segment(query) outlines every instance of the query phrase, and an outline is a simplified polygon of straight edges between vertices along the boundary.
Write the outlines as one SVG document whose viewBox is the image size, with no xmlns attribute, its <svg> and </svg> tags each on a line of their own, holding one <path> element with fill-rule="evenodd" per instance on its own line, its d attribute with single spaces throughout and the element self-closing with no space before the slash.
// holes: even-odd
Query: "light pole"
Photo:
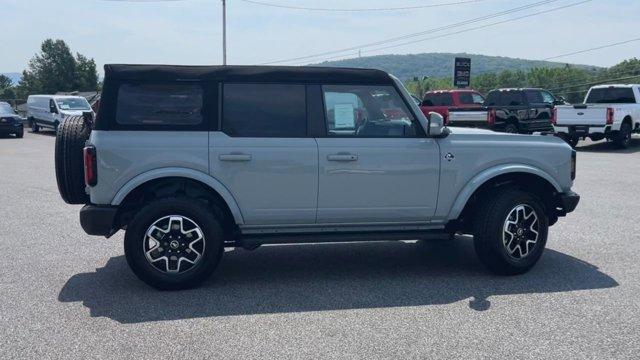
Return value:
<svg viewBox="0 0 640 360">
<path fill-rule="evenodd" d="M 223 36 L 223 65 L 227 65 L 226 35 L 226 0 L 222 0 L 222 16 Z"/>
</svg>

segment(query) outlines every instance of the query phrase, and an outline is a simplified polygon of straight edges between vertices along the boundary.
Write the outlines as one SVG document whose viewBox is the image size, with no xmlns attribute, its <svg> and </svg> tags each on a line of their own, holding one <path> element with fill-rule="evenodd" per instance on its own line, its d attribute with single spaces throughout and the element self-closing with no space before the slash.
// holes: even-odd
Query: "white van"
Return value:
<svg viewBox="0 0 640 360">
<path fill-rule="evenodd" d="M 81 115 L 85 112 L 93 112 L 89 103 L 84 97 L 63 95 L 30 95 L 27 101 L 27 116 L 28 122 L 33 132 L 37 132 L 42 128 L 48 128 L 56 130 L 59 124 L 67 118 L 71 116 Z"/>
</svg>

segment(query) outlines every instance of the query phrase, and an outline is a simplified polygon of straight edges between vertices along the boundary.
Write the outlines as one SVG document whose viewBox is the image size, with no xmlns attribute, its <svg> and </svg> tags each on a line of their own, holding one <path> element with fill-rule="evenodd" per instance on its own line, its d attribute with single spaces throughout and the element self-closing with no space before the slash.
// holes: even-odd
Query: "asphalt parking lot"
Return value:
<svg viewBox="0 0 640 360">
<path fill-rule="evenodd" d="M 65 205 L 57 193 L 53 163 L 53 134 L 25 134 L 25 139 L 0 138 L 0 249 L 2 269 L 0 279 L 0 357 L 6 359 L 31 358 L 154 358 L 431 358 L 435 357 L 468 358 L 636 358 L 640 349 L 640 138 L 634 138 L 631 150 L 614 150 L 609 144 L 584 142 L 579 145 L 577 181 L 574 188 L 583 198 L 577 210 L 551 228 L 547 251 L 532 272 L 519 277 L 496 277 L 484 270 L 475 257 L 470 238 L 460 237 L 451 243 L 411 243 L 397 242 L 263 247 L 251 252 L 240 250 L 227 252 L 218 271 L 202 288 L 179 292 L 157 292 L 138 281 L 127 267 L 122 248 L 122 232 L 110 239 L 86 236 L 78 224 L 78 206 Z"/>
</svg>

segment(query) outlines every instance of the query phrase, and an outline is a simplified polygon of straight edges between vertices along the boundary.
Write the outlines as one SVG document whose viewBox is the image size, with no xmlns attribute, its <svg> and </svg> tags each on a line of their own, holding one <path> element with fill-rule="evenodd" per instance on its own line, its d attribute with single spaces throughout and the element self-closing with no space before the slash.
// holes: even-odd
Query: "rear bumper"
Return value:
<svg viewBox="0 0 640 360">
<path fill-rule="evenodd" d="M 607 134 L 611 132 L 611 125 L 564 125 L 560 124 L 555 127 L 555 132 L 561 134 L 567 134 L 571 136 L 580 137 L 588 137 L 592 134 Z"/>
<path fill-rule="evenodd" d="M 563 216 L 569 213 L 574 211 L 578 204 L 580 200 L 580 196 L 576 193 L 572 191 L 566 193 L 562 193 L 558 195 L 558 206 L 559 204 L 558 210 L 559 216 Z"/>
<path fill-rule="evenodd" d="M 88 235 L 103 236 L 109 237 L 114 234 L 117 230 L 115 227 L 115 219 L 118 211 L 118 207 L 109 206 L 85 205 L 80 211 L 80 223 L 83 229 Z"/>
<path fill-rule="evenodd" d="M 542 121 L 538 120 L 536 121 L 523 121 L 519 123 L 519 128 L 521 132 L 543 132 L 554 131 L 554 128 L 550 120 L 544 120 Z"/>
</svg>

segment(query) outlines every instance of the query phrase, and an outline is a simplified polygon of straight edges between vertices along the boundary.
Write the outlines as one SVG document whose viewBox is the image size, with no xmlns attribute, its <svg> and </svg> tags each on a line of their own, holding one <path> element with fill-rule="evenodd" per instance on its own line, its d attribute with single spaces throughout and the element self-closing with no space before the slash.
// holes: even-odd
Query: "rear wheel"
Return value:
<svg viewBox="0 0 640 360">
<path fill-rule="evenodd" d="M 30 126 L 32 130 L 33 133 L 37 133 L 40 129 L 36 122 L 32 119 L 30 122 Z"/>
<path fill-rule="evenodd" d="M 511 123 L 509 123 L 505 125 L 504 132 L 509 133 L 519 133 L 518 128 L 515 124 Z"/>
<path fill-rule="evenodd" d="M 614 143 L 617 148 L 625 149 L 629 147 L 631 140 L 632 129 L 630 124 L 626 122 L 622 124 L 620 129 L 614 139 Z"/>
<path fill-rule="evenodd" d="M 536 264 L 542 254 L 546 244 L 548 231 L 548 220 L 543 203 L 535 195 L 513 188 L 502 188 L 494 191 L 481 202 L 478 207 L 477 216 L 474 221 L 474 244 L 477 255 L 483 264 L 494 273 L 504 275 L 513 275 L 525 273 Z"/>
<path fill-rule="evenodd" d="M 55 162 L 56 176 L 59 192 L 65 202 L 72 204 L 81 204 L 89 202 L 89 197 L 85 191 L 83 150 L 91 132 L 91 126 L 84 121 L 83 116 L 75 116 L 69 118 L 62 123 L 56 135 L 55 154 Z"/>
<path fill-rule="evenodd" d="M 210 276 L 216 268 L 224 251 L 224 243 L 222 222 L 209 207 L 199 201 L 183 197 L 176 197 L 155 200 L 144 206 L 136 215 L 127 227 L 124 246 L 126 259 L 134 274 L 145 283 L 159 290 L 179 290 L 198 286 Z"/>
</svg>

